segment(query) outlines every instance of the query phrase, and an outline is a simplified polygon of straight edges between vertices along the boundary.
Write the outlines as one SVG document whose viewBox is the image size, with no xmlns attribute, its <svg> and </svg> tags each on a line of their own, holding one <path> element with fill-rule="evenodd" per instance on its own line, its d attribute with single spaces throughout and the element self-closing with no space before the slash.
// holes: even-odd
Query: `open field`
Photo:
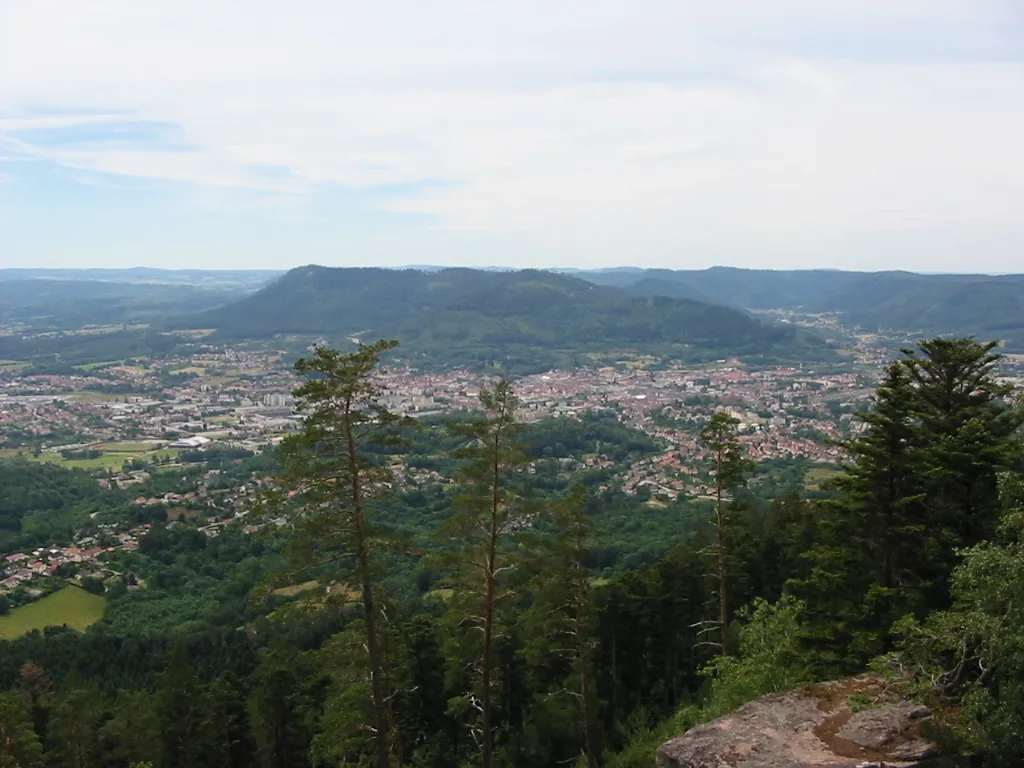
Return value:
<svg viewBox="0 0 1024 768">
<path fill-rule="evenodd" d="M 167 441 L 154 443 L 148 442 L 117 442 L 105 443 L 97 447 L 105 452 L 118 453 L 144 453 L 152 451 L 159 448 Z"/>
<path fill-rule="evenodd" d="M 806 472 L 804 479 L 805 486 L 810 490 L 819 490 L 822 484 L 828 480 L 842 474 L 841 470 L 825 467 L 813 467 Z"/>
<path fill-rule="evenodd" d="M 90 371 L 105 367 L 122 364 L 124 360 L 114 360 L 110 361 L 106 361 L 77 365 L 73 366 L 75 369 L 83 371 Z"/>
<path fill-rule="evenodd" d="M 62 395 L 54 396 L 54 399 L 59 399 L 77 402 L 105 402 L 120 400 L 127 396 L 123 394 L 116 394 L 92 391 L 88 390 L 81 390 Z"/>
<path fill-rule="evenodd" d="M 0 638 L 13 639 L 21 636 L 34 629 L 42 629 L 48 626 L 65 625 L 82 632 L 102 617 L 106 602 L 104 597 L 92 594 L 78 587 L 68 586 L 33 603 L 12 610 L 8 615 L 0 617 Z"/>
<path fill-rule="evenodd" d="M 139 458 L 149 461 L 159 458 L 172 458 L 178 455 L 178 449 L 168 449 L 152 450 L 152 446 L 145 446 L 135 449 L 124 448 L 129 444 L 111 444 L 120 447 L 111 451 L 106 445 L 99 448 L 104 454 L 96 458 L 66 459 L 60 453 L 44 452 L 34 457 L 30 451 L 22 449 L 0 449 L 0 458 L 14 458 L 19 457 L 32 461 L 60 464 L 65 467 L 87 469 L 103 469 L 120 470 L 124 462 Z"/>
<path fill-rule="evenodd" d="M 189 329 L 173 330 L 161 333 L 161 335 L 180 335 L 195 338 L 201 338 L 212 334 L 217 330 L 212 328 L 206 329 Z"/>
<path fill-rule="evenodd" d="M 282 596 L 294 596 L 303 592 L 317 588 L 320 584 L 315 580 L 305 582 L 301 583 L 279 588 L 273 590 L 271 594 Z"/>
</svg>

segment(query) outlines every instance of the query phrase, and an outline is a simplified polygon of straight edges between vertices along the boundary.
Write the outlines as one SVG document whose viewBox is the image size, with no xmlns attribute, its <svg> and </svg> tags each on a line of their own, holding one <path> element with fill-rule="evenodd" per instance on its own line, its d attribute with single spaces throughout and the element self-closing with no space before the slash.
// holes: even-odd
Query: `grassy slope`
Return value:
<svg viewBox="0 0 1024 768">
<path fill-rule="evenodd" d="M 7 615 L 0 618 L 0 639 L 14 639 L 34 629 L 42 629 L 48 626 L 66 625 L 82 632 L 101 618 L 106 604 L 106 599 L 74 586 L 68 586 L 63 589 L 33 603 L 14 609 Z"/>
</svg>

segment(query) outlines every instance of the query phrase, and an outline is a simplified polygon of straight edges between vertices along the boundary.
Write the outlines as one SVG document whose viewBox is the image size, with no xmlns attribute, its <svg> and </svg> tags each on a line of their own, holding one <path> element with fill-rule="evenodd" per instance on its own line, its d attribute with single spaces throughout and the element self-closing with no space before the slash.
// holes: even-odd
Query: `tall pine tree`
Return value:
<svg viewBox="0 0 1024 768">
<path fill-rule="evenodd" d="M 463 630 L 463 646 L 453 650 L 457 656 L 467 655 L 477 683 L 468 700 L 480 716 L 478 732 L 484 768 L 492 768 L 496 725 L 495 711 L 496 645 L 503 639 L 501 610 L 513 594 L 509 583 L 518 560 L 515 541 L 529 521 L 527 511 L 516 491 L 517 472 L 528 460 L 518 440 L 523 428 L 514 418 L 519 402 L 510 384 L 504 380 L 479 395 L 485 414 L 468 422 L 453 422 L 448 429 L 464 443 L 455 453 L 462 463 L 457 478 L 464 488 L 453 504 L 453 515 L 443 528 L 442 534 L 453 546 L 448 562 L 453 593 L 449 606 L 450 620 Z"/>
<path fill-rule="evenodd" d="M 377 591 L 382 575 L 377 559 L 382 547 L 389 545 L 379 523 L 380 502 L 392 485 L 391 472 L 368 454 L 368 446 L 383 446 L 395 442 L 402 419 L 382 405 L 385 392 L 375 380 L 381 356 L 397 344 L 383 339 L 347 355 L 326 347 L 315 347 L 313 357 L 299 359 L 295 365 L 296 372 L 307 379 L 294 393 L 304 418 L 303 431 L 282 441 L 281 460 L 284 468 L 279 478 L 280 485 L 291 492 L 285 507 L 294 529 L 288 549 L 291 561 L 304 571 L 330 571 L 357 596 L 362 607 L 362 623 L 368 663 L 371 721 L 365 725 L 374 733 L 375 768 L 387 768 L 391 758 L 391 732 L 379 624 Z"/>
</svg>

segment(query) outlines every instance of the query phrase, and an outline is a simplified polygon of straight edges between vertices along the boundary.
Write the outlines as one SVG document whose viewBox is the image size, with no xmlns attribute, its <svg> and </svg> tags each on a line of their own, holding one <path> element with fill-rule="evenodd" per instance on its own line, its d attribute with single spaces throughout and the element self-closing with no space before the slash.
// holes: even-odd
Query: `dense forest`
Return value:
<svg viewBox="0 0 1024 768">
<path fill-rule="evenodd" d="M 964 339 L 936 339 L 906 351 L 888 367 L 859 431 L 844 443 L 848 463 L 826 491 L 808 495 L 780 469 L 764 484 L 736 441 L 735 422 L 722 413 L 701 432 L 717 480 L 715 500 L 660 508 L 625 498 L 599 469 L 564 472 L 559 461 L 604 446 L 623 464 L 654 450 L 647 438 L 602 415 L 525 426 L 517 421 L 515 387 L 504 381 L 481 393 L 481 408 L 435 428 L 410 422 L 385 409 L 373 373 L 393 343 L 366 345 L 349 354 L 321 346 L 295 365 L 304 382 L 296 392 L 305 421 L 274 456 L 221 457 L 223 471 L 247 474 L 257 467 L 274 473 L 257 506 L 265 524 L 260 536 L 229 529 L 213 540 L 192 528 L 156 521 L 135 552 L 119 563 L 127 579 L 111 596 L 104 619 L 84 633 L 55 627 L 0 644 L 0 766 L 21 766 L 525 766 L 650 767 L 659 742 L 769 691 L 878 668 L 933 705 L 950 748 L 980 752 L 993 766 L 1024 760 L 1024 621 L 1019 598 L 1024 585 L 1024 451 L 1021 440 L 1024 411 L 998 376 L 995 346 Z M 129 514 L 130 506 L 96 491 L 81 473 L 54 490 L 54 468 L 9 464 L 0 495 L 0 534 L 24 537 L 23 520 L 55 515 Z M 390 458 L 400 453 L 410 466 L 442 470 L 458 479 L 450 486 L 404 489 Z"/>
<path fill-rule="evenodd" d="M 403 340 L 402 356 L 419 367 L 462 366 L 493 368 L 516 374 L 583 365 L 599 355 L 613 360 L 625 350 L 700 362 L 738 354 L 766 361 L 834 359 L 834 353 L 821 338 L 795 327 L 766 323 L 729 307 L 687 299 L 640 297 L 622 290 L 547 271 L 494 271 L 451 269 L 435 271 L 308 267 L 295 268 L 259 292 L 222 307 L 179 320 L 178 327 L 217 328 L 216 338 L 239 340 L 294 334 L 320 336 L 345 344 L 353 334 L 394 336 Z"/>
<path fill-rule="evenodd" d="M 922 274 L 899 271 L 867 273 L 832 270 L 761 270 L 715 267 L 703 270 L 629 269 L 578 271 L 575 275 L 597 284 L 619 287 L 641 296 L 660 296 L 691 299 L 744 309 L 779 309 L 838 314 L 845 324 L 871 329 L 886 329 L 918 334 L 970 334 L 983 338 L 1001 338 L 1007 351 L 1024 351 L 1024 279 L 1023 275 L 945 274 Z"/>
</svg>

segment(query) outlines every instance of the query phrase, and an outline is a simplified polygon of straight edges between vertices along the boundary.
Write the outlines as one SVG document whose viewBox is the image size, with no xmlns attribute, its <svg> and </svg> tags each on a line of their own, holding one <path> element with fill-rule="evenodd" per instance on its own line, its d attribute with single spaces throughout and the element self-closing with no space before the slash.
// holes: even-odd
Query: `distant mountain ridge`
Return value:
<svg viewBox="0 0 1024 768">
<path fill-rule="evenodd" d="M 1007 350 L 1024 351 L 1024 275 L 926 274 L 899 271 L 867 273 L 832 270 L 752 270 L 722 267 L 701 270 L 594 271 L 573 273 L 578 277 L 602 285 L 611 285 L 642 296 L 690 297 L 738 308 L 755 310 L 782 309 L 839 314 L 845 322 L 871 330 L 886 329 L 910 333 L 974 335 L 980 338 L 1004 340 Z"/>
<path fill-rule="evenodd" d="M 763 322 L 735 309 L 686 298 L 637 295 L 613 286 L 600 286 L 574 276 L 539 270 L 491 271 L 456 268 L 433 271 L 306 266 L 292 270 L 266 288 L 223 307 L 175 321 L 179 328 L 214 328 L 220 339 L 254 339 L 293 334 L 325 336 L 330 339 L 392 337 L 401 339 L 403 353 L 421 361 L 474 365 L 506 364 L 536 368 L 584 361 L 590 355 L 627 350 L 694 361 L 733 354 L 766 360 L 831 359 L 833 352 L 821 338 L 797 328 Z"/>
</svg>

